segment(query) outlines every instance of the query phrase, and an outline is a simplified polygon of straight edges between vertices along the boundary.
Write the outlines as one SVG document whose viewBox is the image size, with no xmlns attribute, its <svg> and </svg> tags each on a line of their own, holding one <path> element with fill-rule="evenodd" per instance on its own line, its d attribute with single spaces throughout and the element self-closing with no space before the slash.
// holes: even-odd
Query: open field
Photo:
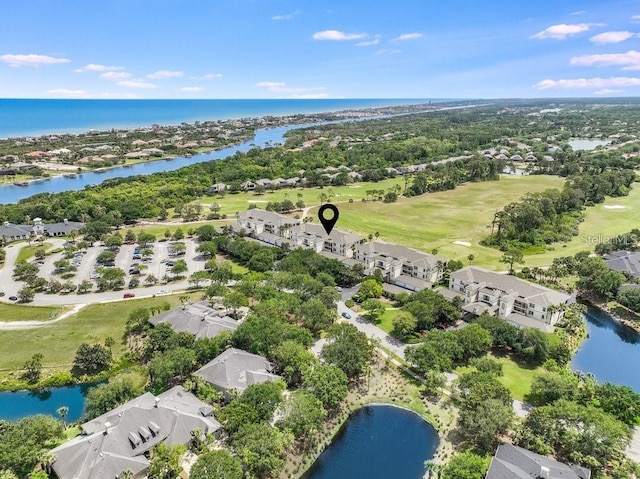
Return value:
<svg viewBox="0 0 640 479">
<path fill-rule="evenodd" d="M 4 303 L 0 303 L 0 322 L 7 321 L 46 321 L 54 319 L 68 309 L 68 308 L 61 306 L 36 306 L 16 305 Z"/>
<path fill-rule="evenodd" d="M 280 202 L 288 199 L 295 204 L 300 198 L 299 193 L 303 202 L 308 206 L 320 205 L 318 196 L 322 193 L 328 194 L 331 190 L 335 196 L 331 199 L 332 203 L 348 202 L 351 198 L 355 202 L 359 202 L 366 197 L 366 191 L 374 189 L 386 191 L 396 185 L 400 185 L 404 191 L 404 178 L 396 178 L 388 179 L 378 182 L 368 182 L 356 183 L 345 186 L 329 186 L 322 188 L 285 188 L 278 190 L 268 191 L 260 195 L 250 192 L 245 192 L 234 194 L 227 194 L 223 197 L 217 196 L 206 196 L 196 202 L 202 204 L 205 211 L 208 211 L 208 206 L 215 203 L 221 206 L 220 213 L 225 214 L 235 219 L 236 212 L 246 211 L 251 203 L 255 204 L 263 210 L 268 202 Z"/>
<path fill-rule="evenodd" d="M 503 376 L 498 378 L 499 382 L 509 389 L 514 399 L 523 401 L 530 390 L 532 382 L 535 376 L 545 371 L 541 366 L 532 367 L 509 356 L 503 355 L 495 355 L 490 352 L 488 357 L 495 359 L 503 366 Z M 454 372 L 461 375 L 476 369 L 471 367 L 457 367 Z"/>
<path fill-rule="evenodd" d="M 562 244 L 553 244 L 554 251 L 549 251 L 543 254 L 525 257 L 525 265 L 531 267 L 551 264 L 553 257 L 573 255 L 579 251 L 588 250 L 592 251 L 597 243 L 605 241 L 616 235 L 626 233 L 635 228 L 640 228 L 640 183 L 635 183 L 628 196 L 617 198 L 607 198 L 605 202 L 585 210 L 585 221 L 580 225 L 578 236 L 574 237 L 571 242 Z"/>
<path fill-rule="evenodd" d="M 429 252 L 435 249 L 446 258 L 462 260 L 464 264 L 468 264 L 467 255 L 474 254 L 474 264 L 494 269 L 505 269 L 499 260 L 502 255 L 501 251 L 478 244 L 490 233 L 494 213 L 509 203 L 519 200 L 525 192 L 538 192 L 563 185 L 564 179 L 553 176 L 529 176 L 521 177 L 502 175 L 500 181 L 469 183 L 459 186 L 454 190 L 426 194 L 418 197 L 400 198 L 396 203 L 370 202 L 346 203 L 340 205 L 340 217 L 337 227 L 355 232 L 366 237 L 376 232 L 380 232 L 380 239 L 416 248 Z M 456 244 L 456 241 L 472 245 Z"/>
<path fill-rule="evenodd" d="M 168 295 L 163 297 L 129 300 L 110 303 L 89 305 L 77 314 L 51 325 L 32 329 L 2 331 L 0 335 L 0 370 L 18 370 L 34 353 L 39 352 L 44 355 L 43 363 L 45 367 L 68 366 L 72 364 L 76 349 L 84 342 L 101 343 L 108 337 L 115 339 L 114 354 L 117 358 L 122 352 L 121 340 L 127 318 L 131 311 L 140 308 L 146 308 L 168 302 L 173 308 L 180 304 L 179 295 Z M 202 293 L 192 293 L 191 298 L 199 299 Z"/>
<path fill-rule="evenodd" d="M 401 198 L 395 203 L 363 202 L 340 204 L 340 217 L 337 227 L 365 236 L 380 232 L 380 239 L 416 248 L 428 252 L 437 249 L 439 254 L 448 259 L 461 260 L 465 265 L 469 264 L 468 255 L 474 254 L 473 264 L 495 270 L 505 270 L 505 265 L 500 262 L 502 253 L 496 249 L 483 246 L 478 243 L 490 233 L 494 211 L 501 210 L 506 204 L 519 200 L 525 192 L 539 192 L 549 188 L 561 188 L 564 182 L 563 178 L 552 176 L 531 176 L 523 177 L 503 175 L 498 182 L 467 183 L 453 190 L 428 194 L 419 197 Z M 640 187 L 636 184 L 629 196 L 621 198 L 608 198 L 606 202 L 586 209 L 585 221 L 580 225 L 580 232 L 571 242 L 551 245 L 545 253 L 525 256 L 525 267 L 550 265 L 554 257 L 572 255 L 584 249 L 593 250 L 594 245 L 585 241 L 584 235 L 599 238 L 627 232 L 640 224 Z M 308 215 L 313 217 L 317 210 L 312 208 Z"/>
</svg>

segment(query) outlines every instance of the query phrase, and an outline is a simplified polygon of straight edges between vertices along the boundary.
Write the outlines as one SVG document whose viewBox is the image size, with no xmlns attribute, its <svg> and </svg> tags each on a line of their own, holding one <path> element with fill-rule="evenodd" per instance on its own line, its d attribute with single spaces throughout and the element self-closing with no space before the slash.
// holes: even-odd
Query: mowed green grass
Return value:
<svg viewBox="0 0 640 479">
<path fill-rule="evenodd" d="M 94 343 L 103 343 L 108 336 L 115 339 L 114 353 L 117 357 L 124 351 L 121 341 L 126 321 L 131 311 L 140 308 L 146 308 L 168 302 L 173 308 L 180 304 L 180 295 L 169 295 L 160 297 L 130 300 L 101 304 L 89 305 L 76 314 L 57 323 L 32 329 L 14 330 L 4 330 L 0 332 L 0 370 L 5 369 L 14 370 L 21 367 L 34 353 L 43 353 L 43 364 L 48 367 L 68 366 L 72 364 L 77 349 L 83 342 Z M 190 296 L 197 300 L 201 297 L 201 293 L 195 293 Z"/>
<path fill-rule="evenodd" d="M 511 202 L 518 201 L 526 192 L 539 192 L 551 188 L 561 188 L 565 180 L 555 176 L 534 176 L 520 177 L 503 175 L 499 181 L 470 183 L 460 185 L 456 189 L 407 198 L 401 197 L 396 203 L 370 202 L 358 202 L 341 204 L 337 228 L 355 232 L 365 237 L 380 232 L 380 239 L 416 248 L 428 252 L 437 249 L 439 254 L 448 259 L 462 260 L 465 265 L 469 263 L 467 256 L 474 254 L 473 264 L 495 269 L 505 269 L 499 261 L 503 253 L 495 249 L 482 246 L 478 243 L 491 233 L 491 223 L 495 213 Z M 310 216 L 317 216 L 317 210 L 311 209 Z M 456 241 L 470 243 L 470 246 L 455 243 Z"/>
<path fill-rule="evenodd" d="M 525 397 L 530 391 L 533 380 L 535 376 L 544 372 L 542 366 L 532 367 L 509 356 L 504 355 L 495 355 L 489 352 L 488 357 L 496 360 L 502 365 L 503 371 L 503 375 L 497 378 L 499 382 L 509 389 L 514 399 L 524 401 Z M 461 375 L 476 369 L 468 366 L 466 367 L 457 367 L 454 372 Z"/>
<path fill-rule="evenodd" d="M 46 321 L 54 319 L 68 308 L 61 306 L 31 306 L 0 303 L 0 322 L 21 321 Z"/>
<path fill-rule="evenodd" d="M 47 250 L 52 247 L 52 243 L 48 243 L 32 243 L 30 246 L 26 245 L 21 248 L 16 258 L 16 262 L 22 261 L 22 260 L 26 261 L 35 256 L 35 252 L 42 249 L 46 251 Z"/>
<path fill-rule="evenodd" d="M 628 196 L 616 198 L 607 198 L 605 203 L 586 208 L 585 213 L 585 221 L 580 224 L 578 236 L 573 237 L 572 241 L 565 243 L 557 243 L 552 245 L 553 251 L 548 251 L 539 255 L 525 256 L 525 266 L 542 266 L 550 264 L 554 257 L 573 255 L 578 252 L 586 250 L 593 251 L 595 244 L 620 234 L 627 233 L 633 229 L 640 228 L 640 183 L 635 183 Z"/>
<path fill-rule="evenodd" d="M 220 213 L 235 217 L 236 212 L 246 211 L 251 202 L 263 210 L 268 202 L 281 202 L 288 199 L 295 204 L 299 199 L 299 193 L 306 206 L 320 205 L 319 194 L 333 192 L 332 203 L 338 203 L 347 202 L 351 199 L 359 202 L 366 197 L 366 191 L 375 189 L 387 191 L 396 185 L 400 185 L 404 191 L 404 178 L 395 178 L 376 182 L 356 183 L 344 186 L 329 186 L 322 188 L 285 188 L 278 190 L 268 191 L 260 195 L 250 192 L 245 192 L 234 194 L 227 194 L 223 196 L 206 196 L 194 203 L 201 203 L 206 211 L 209 205 L 216 203 L 220 206 Z"/>
</svg>

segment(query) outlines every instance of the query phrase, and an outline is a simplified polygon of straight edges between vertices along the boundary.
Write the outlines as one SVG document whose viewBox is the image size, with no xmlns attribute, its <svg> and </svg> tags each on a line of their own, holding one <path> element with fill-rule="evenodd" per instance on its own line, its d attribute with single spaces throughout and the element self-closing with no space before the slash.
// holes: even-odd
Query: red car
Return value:
<svg viewBox="0 0 640 479">
<path fill-rule="evenodd" d="M 123 297 L 126 298 L 134 298 L 135 296 L 135 294 L 133 293 L 125 293 Z"/>
</svg>

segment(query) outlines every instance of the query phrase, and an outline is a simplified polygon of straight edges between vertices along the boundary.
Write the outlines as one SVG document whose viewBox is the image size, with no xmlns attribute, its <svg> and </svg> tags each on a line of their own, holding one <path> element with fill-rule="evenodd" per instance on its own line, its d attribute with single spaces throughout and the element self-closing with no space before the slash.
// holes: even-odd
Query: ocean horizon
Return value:
<svg viewBox="0 0 640 479">
<path fill-rule="evenodd" d="M 203 100 L 179 99 L 0 99 L 0 139 L 85 132 L 96 130 L 100 131 L 143 127 L 157 124 L 166 126 L 197 121 L 213 121 L 266 116 L 284 116 L 296 114 L 324 113 L 344 110 L 416 104 L 428 102 L 456 101 L 451 99 L 393 99 L 209 99 Z"/>
</svg>

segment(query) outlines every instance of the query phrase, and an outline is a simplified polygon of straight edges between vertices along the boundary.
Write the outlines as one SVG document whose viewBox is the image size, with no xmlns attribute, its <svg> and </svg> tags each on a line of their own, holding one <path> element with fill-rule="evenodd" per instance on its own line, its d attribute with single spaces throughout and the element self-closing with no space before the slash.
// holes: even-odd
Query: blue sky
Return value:
<svg viewBox="0 0 640 479">
<path fill-rule="evenodd" d="M 517 0 L 342 0 L 338 1 L 238 0 L 28 0 L 3 3 L 0 19 L 0 97 L 11 98 L 454 98 L 640 96 L 640 3 L 636 0 L 539 0 L 528 2 Z"/>
</svg>

